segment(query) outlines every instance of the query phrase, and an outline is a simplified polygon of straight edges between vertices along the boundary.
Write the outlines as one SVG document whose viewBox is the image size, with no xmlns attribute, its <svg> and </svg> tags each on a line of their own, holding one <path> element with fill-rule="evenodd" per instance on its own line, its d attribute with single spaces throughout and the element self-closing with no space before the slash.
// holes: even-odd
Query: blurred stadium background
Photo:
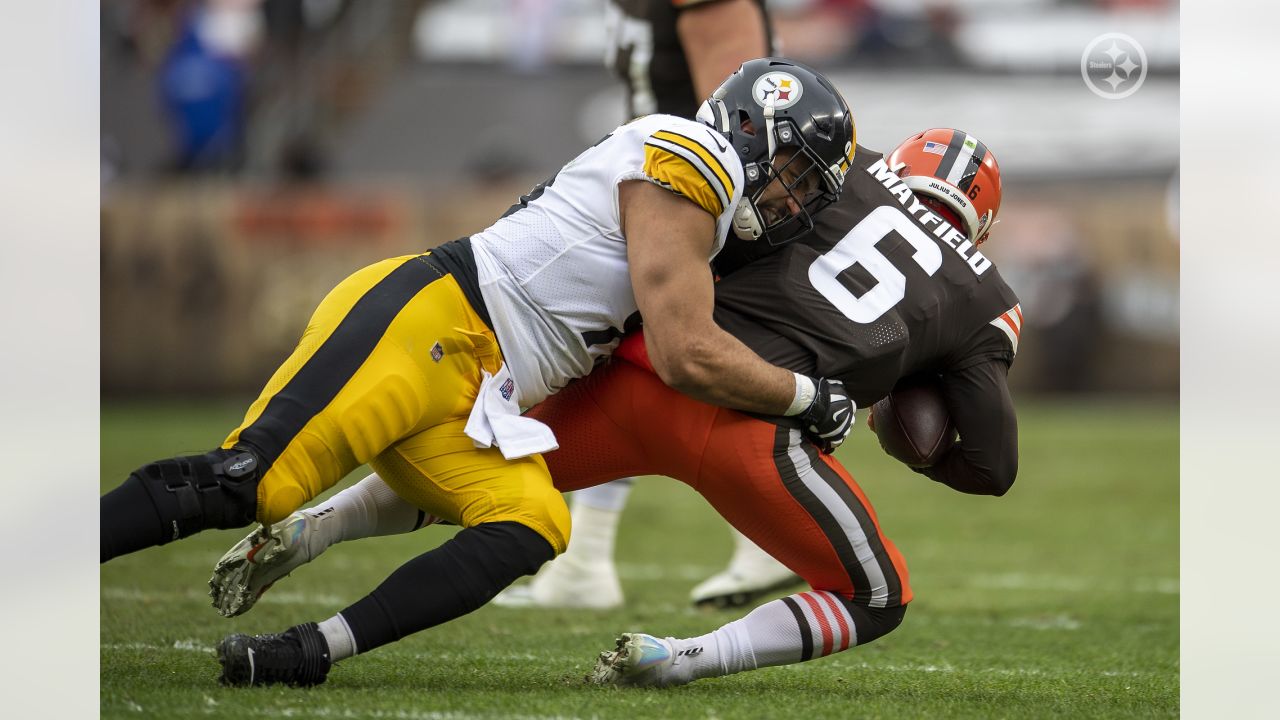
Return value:
<svg viewBox="0 0 1280 720">
<path fill-rule="evenodd" d="M 624 119 L 621 88 L 604 68 L 603 0 L 456 0 L 359 3 L 340 0 L 131 0 L 101 5 L 102 388 L 105 398 L 254 391 L 292 346 L 312 307 L 336 281 L 364 262 L 425 248 L 483 228 L 522 193 Z M 861 144 L 883 151 L 925 126 L 958 126 L 983 138 L 1001 161 L 1007 190 L 999 227 L 987 250 L 1022 297 L 1028 323 L 1013 380 L 1017 392 L 1174 396 L 1178 387 L 1178 21 L 1176 3 L 1157 0 L 769 0 L 783 51 L 830 74 L 854 108 Z M 1122 100 L 1105 100 L 1088 91 L 1080 75 L 1080 54 L 1091 39 L 1105 32 L 1127 32 L 1144 46 L 1150 71 L 1140 91 Z"/>
</svg>

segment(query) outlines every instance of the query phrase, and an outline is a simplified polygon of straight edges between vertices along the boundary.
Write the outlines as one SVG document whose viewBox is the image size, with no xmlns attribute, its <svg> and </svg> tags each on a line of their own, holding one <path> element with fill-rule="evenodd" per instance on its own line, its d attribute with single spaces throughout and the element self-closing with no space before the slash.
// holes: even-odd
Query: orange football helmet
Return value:
<svg viewBox="0 0 1280 720">
<path fill-rule="evenodd" d="M 968 238 L 976 245 L 985 241 L 995 223 L 1002 199 L 1001 178 L 997 162 L 984 143 L 960 129 L 930 129 L 911 137 L 899 145 L 885 160 L 888 165 L 923 202 L 935 207 L 939 204 L 959 221 Z"/>
</svg>

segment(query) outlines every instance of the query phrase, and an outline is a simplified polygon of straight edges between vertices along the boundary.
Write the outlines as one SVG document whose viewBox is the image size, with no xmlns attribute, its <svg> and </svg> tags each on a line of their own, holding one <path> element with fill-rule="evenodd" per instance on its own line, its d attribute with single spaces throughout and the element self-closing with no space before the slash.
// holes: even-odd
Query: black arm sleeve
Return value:
<svg viewBox="0 0 1280 720">
<path fill-rule="evenodd" d="M 961 439 L 935 466 L 915 470 L 934 480 L 963 493 L 1001 496 L 1008 491 L 1016 478 L 1018 459 L 1017 420 L 1007 384 L 1008 364 L 1003 360 L 994 359 L 955 371 L 946 372 L 941 376 L 944 399 Z"/>
</svg>

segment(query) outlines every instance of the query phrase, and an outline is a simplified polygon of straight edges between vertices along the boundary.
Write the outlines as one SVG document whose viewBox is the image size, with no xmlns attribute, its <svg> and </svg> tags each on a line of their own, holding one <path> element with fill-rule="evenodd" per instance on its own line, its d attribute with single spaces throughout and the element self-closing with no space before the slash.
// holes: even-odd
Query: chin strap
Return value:
<svg viewBox="0 0 1280 720">
<path fill-rule="evenodd" d="M 768 150 L 766 162 L 771 164 L 776 152 L 777 148 L 775 140 L 775 109 L 774 100 L 770 99 L 769 104 L 765 106 L 763 112 L 765 120 L 765 129 L 768 146 Z"/>
<path fill-rule="evenodd" d="M 740 200 L 733 216 L 732 228 L 736 237 L 745 241 L 754 241 L 759 239 L 763 233 L 763 226 L 757 210 L 750 198 L 745 196 Z"/>
</svg>

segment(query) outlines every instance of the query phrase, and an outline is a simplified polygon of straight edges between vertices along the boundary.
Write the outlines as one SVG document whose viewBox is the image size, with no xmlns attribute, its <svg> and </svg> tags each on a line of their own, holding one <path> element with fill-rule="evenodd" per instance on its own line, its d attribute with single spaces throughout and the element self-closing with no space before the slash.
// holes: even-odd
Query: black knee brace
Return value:
<svg viewBox="0 0 1280 720">
<path fill-rule="evenodd" d="M 130 478 L 140 481 L 155 505 L 167 530 L 164 542 L 176 540 L 203 530 L 239 528 L 253 522 L 256 516 L 257 488 L 261 475 L 261 462 L 255 454 L 244 449 L 218 449 L 202 455 L 180 457 L 154 462 L 135 471 Z"/>
<path fill-rule="evenodd" d="M 884 608 L 872 608 L 854 604 L 847 600 L 841 598 L 842 603 L 849 611 L 853 618 L 856 632 L 857 645 L 862 646 L 887 634 L 898 627 L 902 621 L 906 611 L 906 605 Z"/>
</svg>

